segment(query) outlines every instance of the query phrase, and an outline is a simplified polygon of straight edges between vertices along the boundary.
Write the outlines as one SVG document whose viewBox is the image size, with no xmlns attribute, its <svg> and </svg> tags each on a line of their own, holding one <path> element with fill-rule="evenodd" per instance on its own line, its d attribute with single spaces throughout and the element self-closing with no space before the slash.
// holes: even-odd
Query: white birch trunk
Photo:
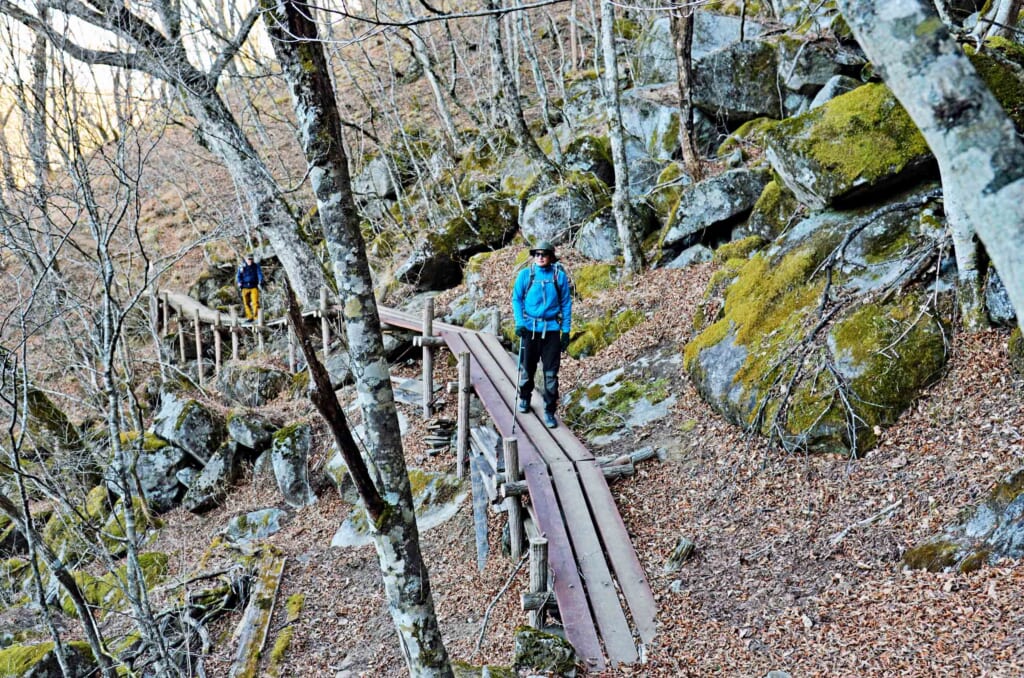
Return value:
<svg viewBox="0 0 1024 678">
<path fill-rule="evenodd" d="M 1021 10 L 1022 0 L 995 0 L 988 12 L 980 18 L 972 33 L 975 38 L 980 39 L 995 37 L 1013 38 L 1013 29 L 1017 23 L 1017 18 Z"/>
<path fill-rule="evenodd" d="M 604 77 L 604 93 L 608 123 L 608 130 L 615 176 L 615 184 L 612 203 L 613 212 L 622 249 L 625 270 L 630 274 L 638 273 L 642 267 L 642 255 L 637 236 L 632 227 L 631 210 L 629 199 L 629 188 L 628 165 L 625 153 L 618 81 L 618 70 L 615 46 L 614 29 L 614 6 L 610 0 L 601 0 L 601 36 Z"/>
<path fill-rule="evenodd" d="M 343 303 L 342 312 L 353 373 L 367 435 L 367 447 L 376 470 L 385 509 L 372 525 L 386 595 L 410 674 L 419 677 L 451 677 L 451 669 L 434 612 L 428 572 L 421 553 L 399 426 L 368 261 L 352 194 L 348 163 L 342 140 L 340 115 L 317 27 L 305 11 L 289 2 L 274 4 L 264 0 L 265 20 L 276 55 L 290 88 L 320 220 L 332 262 L 335 281 Z"/>
<path fill-rule="evenodd" d="M 968 227 L 975 229 L 1004 282 L 1018 317 L 1024 308 L 1024 213 L 1020 207 L 1024 202 L 1024 146 L 1018 138 L 1013 125 L 927 0 L 838 0 L 839 7 L 869 59 L 879 66 L 884 79 L 921 131 L 938 162 L 945 191 L 954 190 Z"/>
</svg>

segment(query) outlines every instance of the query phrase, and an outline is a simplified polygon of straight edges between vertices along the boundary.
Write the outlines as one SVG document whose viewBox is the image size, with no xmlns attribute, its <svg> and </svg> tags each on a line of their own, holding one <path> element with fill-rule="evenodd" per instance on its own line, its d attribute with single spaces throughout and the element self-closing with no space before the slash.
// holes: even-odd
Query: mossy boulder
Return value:
<svg viewBox="0 0 1024 678">
<path fill-rule="evenodd" d="M 91 549 L 95 547 L 104 524 L 111 514 L 108 489 L 103 486 L 97 486 L 88 493 L 82 502 L 80 511 L 75 513 L 60 511 L 53 512 L 43 527 L 42 536 L 44 542 L 64 563 L 75 564 L 87 559 Z"/>
<path fill-rule="evenodd" d="M 575 249 L 582 255 L 590 260 L 609 262 L 618 261 L 622 256 L 622 246 L 615 217 L 610 206 L 583 223 L 575 237 Z M 653 212 L 643 203 L 627 206 L 626 227 L 640 241 L 658 226 Z"/>
<path fill-rule="evenodd" d="M 0 514 L 0 558 L 6 558 L 26 552 L 27 544 L 23 536 L 14 523 L 5 514 Z"/>
<path fill-rule="evenodd" d="M 229 541 L 237 544 L 246 543 L 265 538 L 279 531 L 287 518 L 287 513 L 281 509 L 273 508 L 266 508 L 233 517 L 223 530 L 224 537 Z"/>
<path fill-rule="evenodd" d="M 270 452 L 275 477 L 279 489 L 288 505 L 297 508 L 309 505 L 315 502 L 316 498 L 308 479 L 308 459 L 311 442 L 311 427 L 305 423 L 296 423 L 282 428 L 275 433 Z"/>
<path fill-rule="evenodd" d="M 579 358 L 595 355 L 613 342 L 625 332 L 643 322 L 647 318 L 641 311 L 634 309 L 613 309 L 598 317 L 582 323 L 572 331 L 568 352 L 572 357 Z"/>
<path fill-rule="evenodd" d="M 1024 375 L 1024 334 L 1022 334 L 1020 327 L 1016 327 L 1010 333 L 1007 346 L 1008 358 L 1011 366 L 1018 375 Z"/>
<path fill-rule="evenodd" d="M 778 38 L 779 54 L 778 81 L 782 86 L 791 91 L 807 95 L 812 95 L 836 75 L 849 75 L 858 73 L 866 60 L 860 49 L 852 49 L 833 39 L 787 34 Z"/>
<path fill-rule="evenodd" d="M 720 311 L 701 313 L 699 333 L 685 348 L 684 367 L 705 399 L 717 410 L 736 423 L 780 438 L 785 446 L 821 452 L 861 453 L 874 445 L 879 427 L 889 425 L 917 394 L 939 376 L 946 361 L 947 306 L 930 307 L 931 291 L 903 284 L 902 276 L 917 258 L 935 247 L 944 230 L 932 204 L 907 201 L 887 214 L 861 224 L 870 211 L 825 212 L 799 223 L 769 248 L 748 258 L 730 258 L 709 285 L 712 298 L 725 289 Z M 823 323 L 822 308 L 829 308 L 834 321 Z M 850 234 L 840 257 L 833 255 Z"/>
<path fill-rule="evenodd" d="M 613 186 L 615 181 L 610 142 L 606 136 L 584 135 L 572 140 L 563 151 L 563 165 L 568 171 L 586 172 L 592 174 L 609 186 Z"/>
<path fill-rule="evenodd" d="M 229 438 L 253 455 L 257 454 L 269 448 L 272 441 L 273 433 L 278 429 L 270 421 L 258 413 L 245 410 L 236 410 L 229 413 L 227 419 L 227 429 Z"/>
<path fill-rule="evenodd" d="M 223 366 L 217 380 L 217 387 L 227 400 L 237 406 L 250 407 L 261 407 L 278 398 L 290 386 L 291 377 L 286 371 L 263 365 L 246 362 L 229 362 Z"/>
<path fill-rule="evenodd" d="M 618 267 L 609 263 L 594 263 L 575 267 L 570 271 L 574 292 L 578 298 L 584 300 L 594 297 L 599 293 L 615 286 L 618 282 Z"/>
<path fill-rule="evenodd" d="M 694 60 L 693 100 L 695 105 L 710 115 L 716 116 L 732 124 L 738 124 L 757 117 L 780 118 L 782 113 L 782 103 L 775 77 L 779 63 L 777 47 L 770 42 L 758 40 L 738 42 Z"/>
<path fill-rule="evenodd" d="M 127 526 L 124 500 L 119 498 L 103 524 L 101 535 L 101 539 L 108 554 L 113 557 L 120 557 L 127 552 Z M 140 544 L 146 540 L 152 531 L 163 527 L 163 522 L 158 518 L 154 517 L 145 501 L 138 497 L 132 497 L 132 504 L 133 509 L 131 516 L 134 522 L 134 528 Z"/>
<path fill-rule="evenodd" d="M 583 434 L 592 445 L 604 445 L 619 439 L 625 433 L 667 416 L 677 398 L 672 394 L 682 357 L 672 352 L 660 351 L 648 356 L 642 357 L 604 375 L 583 387 L 567 393 L 566 420 L 574 430 Z"/>
<path fill-rule="evenodd" d="M 166 392 L 161 395 L 161 409 L 155 416 L 151 432 L 188 453 L 197 461 L 204 464 L 225 439 L 227 431 L 225 422 L 222 416 L 196 400 L 181 398 L 172 393 Z"/>
<path fill-rule="evenodd" d="M 128 587 L 128 565 L 124 564 L 115 570 L 99 576 L 82 571 L 75 572 L 73 576 L 88 604 L 102 617 L 113 611 L 119 610 L 127 605 L 126 594 Z M 138 559 L 145 585 L 150 588 L 160 583 L 168 571 L 168 554 L 157 552 L 140 553 Z M 62 593 L 60 599 L 61 608 L 67 615 L 75 615 L 75 609 L 70 597 L 66 593 Z"/>
<path fill-rule="evenodd" d="M 727 171 L 686 188 L 682 193 L 667 223 L 662 243 L 663 249 L 677 252 L 696 243 L 702 233 L 708 229 L 736 222 L 750 211 L 772 177 L 766 170 L 753 170 L 742 168 Z"/>
<path fill-rule="evenodd" d="M 892 93 L 884 84 L 867 84 L 801 115 L 781 121 L 766 132 L 766 155 L 778 177 L 799 201 L 815 209 L 822 209 L 841 200 L 851 200 L 858 195 L 929 176 L 937 174 L 933 157 L 923 137 Z"/>
<path fill-rule="evenodd" d="M 1003 38 L 993 38 L 986 41 L 984 51 L 978 52 L 972 48 L 966 49 L 973 66 L 1014 123 L 1018 131 L 1024 130 L 1024 78 L 1021 73 L 1024 68 L 1024 51 L 1019 44 Z"/>
<path fill-rule="evenodd" d="M 238 445 L 232 441 L 226 441 L 211 457 L 200 473 L 193 479 L 182 501 L 184 508 L 192 513 L 201 514 L 213 509 L 224 501 L 231 485 L 237 478 L 240 471 Z"/>
<path fill-rule="evenodd" d="M 567 174 L 562 182 L 553 188 L 541 191 L 530 198 L 523 209 L 521 224 L 522 235 L 530 242 L 547 240 L 557 245 L 573 237 L 579 229 L 611 206 L 611 192 L 608 186 L 591 174 L 580 172 Z"/>
<path fill-rule="evenodd" d="M 804 216 L 805 209 L 792 193 L 776 178 L 767 183 L 754 205 L 744 227 L 745 232 L 758 235 L 770 239 L 782 234 L 786 229 Z"/>
<path fill-rule="evenodd" d="M 954 570 L 968 572 L 987 564 L 993 564 L 1003 558 L 1021 559 L 1024 555 L 1024 468 L 1020 468 L 1002 478 L 983 501 L 966 511 L 957 522 L 944 528 L 941 532 L 905 553 L 903 561 L 907 567 L 932 571 Z"/>
<path fill-rule="evenodd" d="M 563 637 L 526 626 L 520 626 L 515 630 L 513 665 L 519 671 L 539 672 L 562 676 L 569 675 L 574 672 L 577 659 L 575 651 L 571 644 Z"/>
<path fill-rule="evenodd" d="M 657 178 L 655 186 L 646 196 L 647 201 L 654 211 L 659 220 L 664 223 L 669 219 L 684 189 L 693 183 L 682 164 L 677 162 L 668 164 L 661 172 Z"/>
<path fill-rule="evenodd" d="M 31 387 L 26 390 L 27 412 L 27 427 L 36 451 L 45 457 L 52 453 L 60 451 L 80 451 L 83 446 L 79 431 L 62 410 L 41 390 Z"/>
<path fill-rule="evenodd" d="M 421 533 L 444 523 L 455 515 L 468 493 L 468 485 L 453 475 L 410 468 L 408 473 L 412 493 L 417 525 Z M 356 506 L 339 528 L 330 545 L 337 547 L 358 546 L 370 543 L 370 527 L 365 512 L 360 506 Z M 350 500 L 354 498 L 344 461 L 334 463 L 334 473 L 339 479 L 339 491 L 343 499 Z"/>
<path fill-rule="evenodd" d="M 54 652 L 54 643 L 49 641 L 37 644 L 15 644 L 0 650 L 0 678 L 59 678 L 63 675 L 61 667 Z M 73 675 L 78 676 L 90 676 L 97 672 L 97 665 L 88 644 L 81 641 L 65 642 L 65 655 Z"/>
<path fill-rule="evenodd" d="M 129 432 L 122 435 L 122 444 L 130 448 L 136 459 L 136 474 L 147 502 L 156 512 L 165 512 L 176 506 L 184 491 L 184 487 L 179 483 L 178 472 L 185 468 L 199 466 L 199 462 L 182 448 L 170 444 L 165 440 L 150 432 L 140 435 L 136 432 Z"/>
</svg>

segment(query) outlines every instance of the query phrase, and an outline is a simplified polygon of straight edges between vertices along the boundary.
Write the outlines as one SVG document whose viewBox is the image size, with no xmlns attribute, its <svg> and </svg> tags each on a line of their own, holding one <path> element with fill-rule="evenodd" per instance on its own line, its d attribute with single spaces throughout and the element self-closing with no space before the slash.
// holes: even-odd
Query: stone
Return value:
<svg viewBox="0 0 1024 678">
<path fill-rule="evenodd" d="M 684 268 L 694 264 L 708 262 L 713 259 L 713 251 L 707 246 L 700 244 L 696 244 L 684 250 L 676 257 L 662 267 L 672 269 Z"/>
<path fill-rule="evenodd" d="M 284 427 L 275 434 L 270 452 L 276 482 L 287 504 L 294 508 L 300 508 L 316 502 L 316 496 L 309 483 L 307 463 L 311 439 L 311 430 L 308 424 L 302 423 Z"/>
<path fill-rule="evenodd" d="M 683 191 L 667 225 L 662 247 L 669 250 L 682 249 L 694 244 L 700 233 L 719 224 L 736 220 L 752 209 L 771 177 L 768 171 L 742 168 L 727 171 L 688 187 Z"/>
<path fill-rule="evenodd" d="M 135 472 L 147 503 L 157 513 L 169 511 L 177 505 L 184 491 L 177 475 L 180 470 L 196 463 L 194 455 L 189 455 L 185 450 L 157 439 L 151 444 L 145 445 L 138 455 L 136 463 Z"/>
<path fill-rule="evenodd" d="M 270 448 L 276 427 L 268 420 L 260 414 L 253 412 L 236 410 L 229 413 L 227 420 L 227 430 L 229 438 L 248 450 L 258 453 Z"/>
<path fill-rule="evenodd" d="M 922 180 L 937 175 L 934 159 L 923 137 L 889 89 L 881 84 L 868 84 L 833 99 L 824 105 L 792 118 L 785 119 L 767 130 L 765 155 L 786 188 L 802 203 L 815 210 L 820 210 L 841 200 L 848 202 L 869 192 L 876 201 L 885 189 L 916 179 Z"/>
<path fill-rule="evenodd" d="M 1004 284 L 999 276 L 997 270 L 991 266 L 985 281 L 984 291 L 986 308 L 990 322 L 994 325 L 1008 327 L 1015 326 L 1017 322 L 1016 313 Z"/>
<path fill-rule="evenodd" d="M 838 96 L 854 90 L 865 83 L 852 77 L 841 75 L 835 75 L 828 80 L 814 96 L 810 103 L 809 108 L 814 109 L 819 107 Z"/>
<path fill-rule="evenodd" d="M 556 188 L 543 191 L 530 198 L 523 210 L 521 228 L 523 237 L 529 242 L 547 240 L 556 245 L 566 242 L 572 238 L 578 230 L 611 205 L 611 195 L 609 187 L 592 175 L 584 173 L 569 174 Z"/>
<path fill-rule="evenodd" d="M 709 115 L 718 117 L 731 124 L 737 124 L 759 117 L 779 118 L 782 113 L 782 100 L 774 77 L 778 66 L 777 47 L 771 43 L 754 39 L 734 44 L 694 60 L 693 100 L 695 105 Z"/>
<path fill-rule="evenodd" d="M 695 542 L 684 536 L 678 538 L 675 546 L 667 561 L 663 567 L 663 572 L 668 573 L 677 572 L 687 560 L 691 558 L 695 551 L 696 547 Z"/>
<path fill-rule="evenodd" d="M 568 675 L 574 671 L 577 658 L 573 647 L 566 639 L 554 634 L 525 626 L 521 626 L 516 629 L 514 638 L 513 667 L 519 671 L 532 671 L 550 673 L 556 675 Z"/>
<path fill-rule="evenodd" d="M 236 544 L 247 543 L 268 537 L 279 531 L 287 518 L 287 512 L 277 508 L 266 508 L 233 517 L 222 531 L 225 539 Z"/>
<path fill-rule="evenodd" d="M 831 39 L 804 39 L 787 36 L 779 40 L 778 69 L 778 78 L 782 85 L 791 91 L 806 94 L 813 94 L 836 76 L 858 72 L 866 61 L 864 55 Z"/>
<path fill-rule="evenodd" d="M 161 397 L 161 410 L 154 416 L 151 432 L 188 453 L 199 462 L 205 464 L 212 452 L 220 446 L 227 434 L 226 425 L 222 417 L 194 399 L 185 400 L 170 392 L 164 392 Z"/>
<path fill-rule="evenodd" d="M 217 386 L 221 393 L 233 404 L 244 407 L 262 407 L 280 396 L 291 382 L 291 377 L 286 371 L 245 362 L 228 362 L 222 368 L 217 380 Z"/>
<path fill-rule="evenodd" d="M 59 678 L 63 673 L 54 651 L 54 642 L 48 641 L 37 644 L 17 644 L 0 649 L 0 667 L 3 671 L 2 675 L 20 678 Z M 87 676 L 97 674 L 98 668 L 88 644 L 83 641 L 73 641 L 64 643 L 65 657 L 73 676 Z"/>
<path fill-rule="evenodd" d="M 182 501 L 184 508 L 193 513 L 202 514 L 221 504 L 226 497 L 231 484 L 236 480 L 239 470 L 238 463 L 237 444 L 229 440 L 217 450 L 190 485 Z"/>
</svg>

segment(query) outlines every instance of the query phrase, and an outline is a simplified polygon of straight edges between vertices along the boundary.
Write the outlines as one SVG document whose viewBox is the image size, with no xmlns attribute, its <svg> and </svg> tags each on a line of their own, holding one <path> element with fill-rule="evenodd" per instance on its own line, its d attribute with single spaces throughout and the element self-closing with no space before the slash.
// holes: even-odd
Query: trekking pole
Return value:
<svg viewBox="0 0 1024 678">
<path fill-rule="evenodd" d="M 512 402 L 513 423 L 510 437 L 514 437 L 516 428 L 518 409 L 519 387 L 518 382 L 520 377 L 522 360 L 523 344 L 523 338 L 519 336 L 519 347 L 517 357 L 517 367 L 514 382 L 513 380 L 514 396 Z"/>
</svg>

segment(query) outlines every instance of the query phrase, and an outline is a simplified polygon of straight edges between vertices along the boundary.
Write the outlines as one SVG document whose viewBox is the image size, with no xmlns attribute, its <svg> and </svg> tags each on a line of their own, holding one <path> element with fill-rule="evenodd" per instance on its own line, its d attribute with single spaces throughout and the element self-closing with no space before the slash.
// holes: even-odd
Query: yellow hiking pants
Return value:
<svg viewBox="0 0 1024 678">
<path fill-rule="evenodd" d="M 254 320 L 258 318 L 259 306 L 259 288 L 242 288 L 241 292 L 243 303 L 245 318 L 249 320 Z"/>
</svg>

